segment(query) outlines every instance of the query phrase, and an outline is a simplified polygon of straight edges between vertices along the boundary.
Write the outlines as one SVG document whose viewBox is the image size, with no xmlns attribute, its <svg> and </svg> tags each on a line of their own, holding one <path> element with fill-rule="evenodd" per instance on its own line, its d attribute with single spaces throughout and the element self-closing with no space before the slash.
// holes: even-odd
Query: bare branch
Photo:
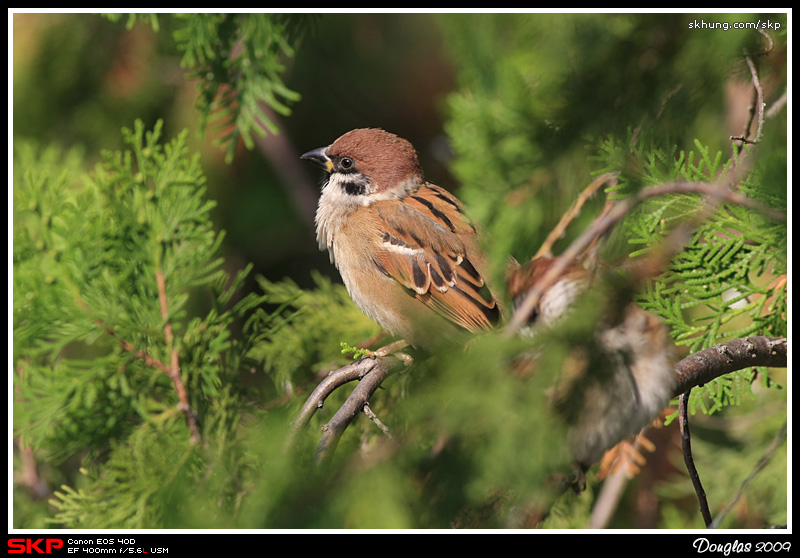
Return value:
<svg viewBox="0 0 800 558">
<path fill-rule="evenodd" d="M 703 488 L 696 468 L 693 459 L 691 449 L 691 440 L 688 417 L 688 407 L 689 391 L 680 395 L 679 404 L 679 422 L 684 460 L 698 498 L 699 505 L 706 527 L 711 525 L 712 519 L 705 492 Z"/>
<path fill-rule="evenodd" d="M 679 395 L 679 421 L 684 459 L 697 496 L 704 522 L 708 528 L 718 527 L 728 512 L 738 499 L 747 484 L 766 464 L 777 449 L 783 439 L 780 434 L 777 440 L 742 486 L 739 492 L 720 517 L 712 519 L 705 493 L 692 457 L 688 413 L 688 400 L 691 389 L 704 384 L 724 374 L 753 366 L 785 367 L 787 363 L 787 338 L 748 337 L 735 340 L 702 350 L 680 361 L 675 368 L 678 379 L 678 385 L 674 393 Z M 785 425 L 782 433 L 785 438 Z"/>
<path fill-rule="evenodd" d="M 549 234 L 534 257 L 546 256 L 550 256 L 552 248 L 556 241 L 562 237 L 571 222 L 573 221 L 587 201 L 593 197 L 601 187 L 607 184 L 613 186 L 616 182 L 617 173 L 605 173 L 597 178 L 581 192 L 576 200 L 569 209 L 562 217 L 559 222 Z"/>
<path fill-rule="evenodd" d="M 746 488 L 749 484 L 766 466 L 770 461 L 779 448 L 785 441 L 787 432 L 787 423 L 784 424 L 776 436 L 773 442 L 759 461 L 752 472 L 742 484 L 734 497 L 719 516 L 712 521 L 710 528 L 718 528 L 722 522 L 742 496 Z"/>
<path fill-rule="evenodd" d="M 403 341 L 398 341 L 376 351 L 371 355 L 333 371 L 318 385 L 307 399 L 291 426 L 284 448 L 289 451 L 294 445 L 298 435 L 307 425 L 314 413 L 322 407 L 327 397 L 340 387 L 352 381 L 359 380 L 359 384 L 327 425 L 323 425 L 323 435 L 319 444 L 317 454 L 317 462 L 331 454 L 340 436 L 356 415 L 363 411 L 384 431 L 388 430 L 374 415 L 370 416 L 366 409 L 370 397 L 383 381 L 399 368 L 400 363 L 408 364 L 408 360 L 393 352 L 408 345 Z"/>
<path fill-rule="evenodd" d="M 606 477 L 596 498 L 587 527 L 589 529 L 599 529 L 606 528 L 618 506 L 628 482 L 632 475 L 628 467 L 623 465 L 614 470 Z M 642 445 L 643 433 L 647 428 L 646 426 L 635 438 L 631 447 L 633 451 L 638 452 Z M 621 455 L 616 461 L 624 459 Z"/>
<path fill-rule="evenodd" d="M 787 93 L 785 89 L 782 94 L 772 105 L 765 113 L 765 118 L 769 119 L 773 118 L 786 106 L 787 100 Z"/>
<path fill-rule="evenodd" d="M 732 191 L 729 182 L 735 178 L 729 176 L 727 181 L 719 181 L 714 183 L 685 181 L 668 183 L 642 189 L 633 197 L 618 201 L 594 220 L 590 227 L 579 236 L 557 257 L 549 268 L 529 291 L 511 319 L 506 331 L 507 337 L 516 334 L 527 321 L 531 313 L 538 303 L 541 296 L 562 274 L 596 238 L 607 233 L 638 205 L 647 200 L 663 195 L 679 193 L 694 193 L 708 196 L 710 207 L 716 206 L 720 201 L 737 204 L 763 213 L 771 218 L 782 221 L 786 221 L 786 214 L 772 209 L 737 192 Z"/>
<path fill-rule="evenodd" d="M 389 429 L 371 409 L 368 402 L 364 404 L 363 411 L 366 416 L 372 420 L 390 439 L 392 436 Z"/>
<path fill-rule="evenodd" d="M 342 434 L 356 416 L 363 411 L 373 393 L 380 387 L 383 381 L 399 368 L 400 361 L 392 357 L 379 357 L 372 359 L 373 365 L 361 380 L 346 401 L 334 415 L 328 423 L 322 426 L 323 434 L 319 443 L 315 459 L 318 464 L 328 458 L 334 451 Z"/>
<path fill-rule="evenodd" d="M 731 372 L 755 366 L 780 367 L 787 367 L 787 339 L 758 336 L 737 339 L 699 351 L 681 360 L 675 367 L 677 383 L 674 393 L 675 397 L 718 377 Z"/>
<path fill-rule="evenodd" d="M 287 444 L 292 445 L 297 435 L 308 423 L 315 412 L 323 407 L 324 402 L 330 394 L 343 385 L 352 381 L 360 379 L 372 370 L 375 364 L 375 359 L 367 357 L 330 372 L 324 379 L 313 391 L 306 401 L 292 424 Z"/>
<path fill-rule="evenodd" d="M 179 399 L 179 407 L 186 417 L 186 421 L 190 431 L 190 439 L 192 444 L 199 444 L 200 438 L 195 413 L 192 411 L 186 387 L 181 377 L 178 348 L 175 347 L 171 323 L 168 319 L 168 307 L 165 281 L 162 269 L 158 267 L 156 275 L 161 314 L 162 319 L 166 321 L 164 327 L 166 345 L 170 353 L 170 363 L 167 372 L 172 381 Z"/>
<path fill-rule="evenodd" d="M 731 136 L 729 139 L 753 144 L 759 143 L 762 134 L 765 114 L 764 111 L 765 105 L 763 92 L 755 65 L 751 57 L 746 55 L 745 60 L 751 73 L 754 89 L 754 94 L 755 98 L 750 111 L 750 117 L 741 136 Z M 751 140 L 747 139 L 750 133 L 753 117 L 757 119 L 757 127 L 755 139 Z"/>
</svg>

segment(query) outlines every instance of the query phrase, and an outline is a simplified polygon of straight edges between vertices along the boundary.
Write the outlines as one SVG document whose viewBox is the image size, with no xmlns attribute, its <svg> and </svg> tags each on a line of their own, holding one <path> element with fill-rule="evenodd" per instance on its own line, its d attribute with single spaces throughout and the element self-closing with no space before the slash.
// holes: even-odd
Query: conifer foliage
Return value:
<svg viewBox="0 0 800 558">
<path fill-rule="evenodd" d="M 236 373 L 242 352 L 231 338 L 232 321 L 261 302 L 255 294 L 231 300 L 247 270 L 230 277 L 223 269 L 219 249 L 222 235 L 213 228 L 208 214 L 214 203 L 207 199 L 198 157 L 187 152 L 186 134 L 163 144 L 160 123 L 150 132 L 138 121 L 133 129 L 122 131 L 128 150 L 104 154 L 102 162 L 89 175 L 77 171 L 75 154 L 62 155 L 54 150 L 39 152 L 26 145 L 18 149 L 19 187 L 15 189 L 14 298 L 15 421 L 21 446 L 39 451 L 56 464 L 84 451 L 103 464 L 103 475 L 84 469 L 97 485 L 85 492 L 66 487 L 56 494 L 57 517 L 67 523 L 84 523 L 89 512 L 105 526 L 142 527 L 155 519 L 145 504 L 152 493 L 166 488 L 154 479 L 169 483 L 209 433 L 230 429 L 236 422 Z M 201 313 L 189 307 L 190 296 L 200 288 L 208 292 L 208 307 Z M 102 488 L 112 483 L 126 501 L 109 504 Z"/>
</svg>

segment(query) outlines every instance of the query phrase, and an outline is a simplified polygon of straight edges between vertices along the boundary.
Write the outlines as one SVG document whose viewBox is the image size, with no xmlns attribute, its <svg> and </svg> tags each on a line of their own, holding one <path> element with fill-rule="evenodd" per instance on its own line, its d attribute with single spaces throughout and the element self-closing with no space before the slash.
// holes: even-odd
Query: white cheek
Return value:
<svg viewBox="0 0 800 558">
<path fill-rule="evenodd" d="M 369 205 L 368 196 L 362 195 L 351 195 L 346 193 L 341 176 L 334 173 L 323 186 L 317 209 L 315 220 L 316 226 L 317 239 L 320 249 L 329 251 L 332 263 L 336 258 L 333 250 L 336 233 L 340 230 L 348 216 L 356 207 Z"/>
<path fill-rule="evenodd" d="M 352 182 L 351 178 L 334 172 L 323 187 L 320 204 L 324 203 L 340 206 L 366 206 L 373 202 L 369 192 L 365 194 L 348 194 L 345 187 Z"/>
</svg>

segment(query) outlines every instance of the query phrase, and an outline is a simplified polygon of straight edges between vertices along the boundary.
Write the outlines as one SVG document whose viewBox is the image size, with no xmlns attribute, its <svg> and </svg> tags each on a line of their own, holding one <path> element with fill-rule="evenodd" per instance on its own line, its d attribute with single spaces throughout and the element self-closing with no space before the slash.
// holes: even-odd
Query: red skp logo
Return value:
<svg viewBox="0 0 800 558">
<path fill-rule="evenodd" d="M 8 540 L 8 553 L 51 553 L 53 549 L 58 549 L 63 548 L 63 543 L 62 539 L 53 539 L 49 538 L 43 539 L 30 539 L 19 538 Z"/>
</svg>

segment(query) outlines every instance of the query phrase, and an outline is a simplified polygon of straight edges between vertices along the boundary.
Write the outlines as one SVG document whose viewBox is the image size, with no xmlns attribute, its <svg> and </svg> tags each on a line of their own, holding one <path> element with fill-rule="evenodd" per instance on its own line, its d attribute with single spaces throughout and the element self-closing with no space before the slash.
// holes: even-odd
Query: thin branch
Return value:
<svg viewBox="0 0 800 558">
<path fill-rule="evenodd" d="M 143 361 L 149 366 L 156 368 L 169 375 L 170 371 L 169 366 L 162 361 L 151 356 L 147 353 L 135 347 L 130 343 L 117 337 L 115 332 L 110 328 L 106 327 L 103 321 L 98 319 L 94 322 L 108 335 L 114 339 L 118 345 L 126 351 L 131 353 L 134 357 Z"/>
<path fill-rule="evenodd" d="M 587 527 L 589 529 L 601 529 L 606 527 L 611 520 L 630 478 L 632 477 L 628 467 L 621 465 L 616 470 L 612 470 L 611 474 L 606 477 L 594 504 Z M 646 426 L 635 438 L 632 448 L 632 450 L 638 452 L 642 445 L 643 432 L 646 430 Z M 625 459 L 625 456 L 619 456 L 618 460 Z"/>
<path fill-rule="evenodd" d="M 550 256 L 552 248 L 556 241 L 564 236 L 565 232 L 569 225 L 580 212 L 585 203 L 594 196 L 601 187 L 607 184 L 615 185 L 617 173 L 606 173 L 598 177 L 583 190 L 578 196 L 576 200 L 549 234 L 534 257 L 546 256 Z"/>
<path fill-rule="evenodd" d="M 181 377 L 178 348 L 174 344 L 171 322 L 168 321 L 168 307 L 165 282 L 164 276 L 162 271 L 159 267 L 156 271 L 156 277 L 161 314 L 162 319 L 166 321 L 164 327 L 166 345 L 170 353 L 170 363 L 167 372 L 172 381 L 179 399 L 179 407 L 186 417 L 187 425 L 190 431 L 190 439 L 192 444 L 199 444 L 200 438 L 195 413 L 192 411 L 187 391 L 184 383 Z"/>
<path fill-rule="evenodd" d="M 679 422 L 684 460 L 695 490 L 697 496 L 702 517 L 703 517 L 706 527 L 710 527 L 712 523 L 712 519 L 707 500 L 706 495 L 693 460 L 691 449 L 691 439 L 688 418 L 688 407 L 689 391 L 680 395 L 679 402 Z"/>
<path fill-rule="evenodd" d="M 637 206 L 645 201 L 662 195 L 694 193 L 708 196 L 713 205 L 721 201 L 735 204 L 761 212 L 776 220 L 786 221 L 786 214 L 772 209 L 737 192 L 732 191 L 727 183 L 723 182 L 710 183 L 685 181 L 668 183 L 642 189 L 633 197 L 618 201 L 607 211 L 602 214 L 556 258 L 549 268 L 529 291 L 511 319 L 505 334 L 510 337 L 517 333 L 527 321 L 542 295 L 596 238 L 607 233 Z"/>
<path fill-rule="evenodd" d="M 375 365 L 375 359 L 371 357 L 366 357 L 331 372 L 320 382 L 307 399 L 291 426 L 289 436 L 286 443 L 287 448 L 294 445 L 294 441 L 299 433 L 304 429 L 316 411 L 322 408 L 325 401 L 330 394 L 343 385 L 355 380 L 359 380 L 369 373 Z"/>
<path fill-rule="evenodd" d="M 761 139 L 765 117 L 764 111 L 765 105 L 763 92 L 755 65 L 751 57 L 746 55 L 745 59 L 751 74 L 754 89 L 755 99 L 751 108 L 751 115 L 746 125 L 744 133 L 740 136 L 731 136 L 730 139 L 752 144 L 759 143 Z M 750 133 L 752 122 L 754 115 L 757 119 L 757 127 L 755 139 L 751 140 L 747 139 Z"/>
<path fill-rule="evenodd" d="M 714 519 L 710 526 L 712 528 L 718 528 L 722 522 L 730 512 L 735 504 L 739 501 L 749 483 L 765 468 L 779 448 L 785 442 L 787 431 L 787 423 L 784 424 L 771 445 L 756 465 L 754 469 L 751 473 L 743 482 L 736 494 L 732 500 L 718 517 Z"/>
<path fill-rule="evenodd" d="M 363 411 L 366 416 L 371 420 L 390 438 L 393 438 L 389 430 L 389 429 L 371 409 L 368 402 L 364 404 Z"/>
<path fill-rule="evenodd" d="M 680 361 L 675 367 L 678 384 L 674 393 L 679 396 L 679 422 L 685 463 L 697 495 L 701 513 L 708 529 L 718 527 L 721 522 L 739 498 L 749 482 L 768 462 L 785 436 L 785 425 L 773 446 L 761 460 L 754 471 L 743 484 L 736 496 L 723 513 L 716 520 L 712 519 L 705 493 L 691 455 L 691 438 L 689 429 L 688 406 L 689 395 L 692 388 L 702 385 L 722 375 L 753 366 L 787 367 L 787 338 L 745 337 L 702 350 Z"/>
<path fill-rule="evenodd" d="M 323 426 L 323 435 L 318 447 L 317 462 L 330 455 L 344 430 L 359 412 L 364 412 L 370 416 L 365 406 L 374 392 L 386 378 L 397 370 L 401 362 L 408 366 L 409 358 L 405 355 L 396 352 L 408 345 L 403 341 L 397 341 L 375 351 L 369 356 L 330 372 L 317 386 L 307 399 L 291 426 L 284 447 L 285 452 L 294 447 L 298 435 L 305 428 L 316 411 L 322 408 L 325 401 L 334 391 L 345 384 L 356 380 L 361 381 L 329 423 Z M 379 420 L 375 423 L 385 431 L 388 430 Z M 369 417 L 374 421 L 378 418 Z"/>
<path fill-rule="evenodd" d="M 675 365 L 675 369 L 677 380 L 677 385 L 673 393 L 675 397 L 684 393 L 695 387 L 701 386 L 720 376 L 735 371 L 755 366 L 778 367 L 786 367 L 788 343 L 786 338 L 775 338 L 760 336 L 755 336 L 736 339 L 716 346 L 704 349 L 685 358 Z"/>
<path fill-rule="evenodd" d="M 346 401 L 334 415 L 328 423 L 322 426 L 323 433 L 317 448 L 315 460 L 318 464 L 325 461 L 334 451 L 342 434 L 356 416 L 363 411 L 372 395 L 390 375 L 398 369 L 400 361 L 392 357 L 379 357 L 373 359 L 373 366 L 361 380 Z"/>
<path fill-rule="evenodd" d="M 36 458 L 33 448 L 26 444 L 23 436 L 19 436 L 14 438 L 15 443 L 20 453 L 20 461 L 21 469 L 19 473 L 15 469 L 13 481 L 27 487 L 35 499 L 44 499 L 51 492 L 48 484 L 39 474 Z M 18 375 L 21 381 L 24 376 L 24 370 L 21 362 L 16 365 Z M 14 391 L 18 393 L 21 391 L 19 385 L 15 384 Z"/>
<path fill-rule="evenodd" d="M 774 118 L 786 105 L 787 101 L 787 93 L 785 89 L 781 96 L 771 105 L 769 109 L 765 111 L 765 118 L 768 119 Z"/>
<path fill-rule="evenodd" d="M 774 46 L 774 41 L 770 35 L 766 31 L 762 29 L 756 29 L 767 41 L 767 45 L 759 51 L 752 53 L 746 53 L 745 51 L 746 56 L 759 55 L 757 56 L 768 54 L 773 50 Z"/>
</svg>

